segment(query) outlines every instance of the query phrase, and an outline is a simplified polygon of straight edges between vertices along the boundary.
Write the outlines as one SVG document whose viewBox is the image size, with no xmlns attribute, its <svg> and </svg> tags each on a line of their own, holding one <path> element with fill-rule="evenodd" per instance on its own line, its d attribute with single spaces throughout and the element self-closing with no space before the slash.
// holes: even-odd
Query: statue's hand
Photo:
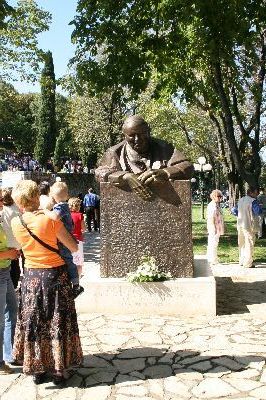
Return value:
<svg viewBox="0 0 266 400">
<path fill-rule="evenodd" d="M 138 178 L 135 174 L 131 173 L 127 173 L 123 175 L 123 180 L 126 181 L 129 186 L 132 190 L 134 192 L 143 199 L 148 201 L 152 199 L 152 193 L 149 188 L 145 187 L 138 179 Z"/>
<path fill-rule="evenodd" d="M 151 170 L 143 172 L 142 174 L 138 176 L 138 180 L 144 184 L 145 185 L 147 185 L 153 182 L 167 181 L 169 178 L 167 172 L 163 169 L 159 169 L 155 170 Z"/>
</svg>

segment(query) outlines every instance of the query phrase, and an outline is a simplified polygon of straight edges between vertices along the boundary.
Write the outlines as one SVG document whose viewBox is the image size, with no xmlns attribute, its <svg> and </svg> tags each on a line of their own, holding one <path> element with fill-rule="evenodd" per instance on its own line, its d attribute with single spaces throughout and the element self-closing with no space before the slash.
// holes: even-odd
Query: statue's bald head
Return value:
<svg viewBox="0 0 266 400">
<path fill-rule="evenodd" d="M 140 154 L 144 154 L 148 152 L 150 137 L 150 128 L 148 124 L 144 119 L 144 118 L 138 115 L 134 115 L 127 118 L 124 123 L 122 129 L 124 135 L 126 140 L 132 148 Z"/>
<path fill-rule="evenodd" d="M 141 115 L 132 115 L 125 119 L 122 129 L 122 130 L 124 134 L 124 131 L 129 129 L 130 128 L 134 127 L 135 128 L 140 127 L 145 129 L 148 131 L 150 131 L 149 125 L 148 124 Z"/>
</svg>

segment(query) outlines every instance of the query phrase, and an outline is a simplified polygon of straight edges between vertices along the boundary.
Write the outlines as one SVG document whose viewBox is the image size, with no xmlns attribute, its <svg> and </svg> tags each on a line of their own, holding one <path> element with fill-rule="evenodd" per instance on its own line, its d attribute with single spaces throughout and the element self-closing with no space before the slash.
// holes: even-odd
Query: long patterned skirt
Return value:
<svg viewBox="0 0 266 400">
<path fill-rule="evenodd" d="M 19 297 L 19 309 L 14 342 L 14 349 L 13 353 L 15 361 L 19 362 L 23 361 L 23 372 L 26 374 L 34 374 L 51 371 L 67 369 L 72 366 L 76 366 L 81 364 L 83 359 L 74 301 L 70 284 L 65 266 L 52 268 L 29 269 L 25 268 L 25 274 L 21 286 Z"/>
</svg>

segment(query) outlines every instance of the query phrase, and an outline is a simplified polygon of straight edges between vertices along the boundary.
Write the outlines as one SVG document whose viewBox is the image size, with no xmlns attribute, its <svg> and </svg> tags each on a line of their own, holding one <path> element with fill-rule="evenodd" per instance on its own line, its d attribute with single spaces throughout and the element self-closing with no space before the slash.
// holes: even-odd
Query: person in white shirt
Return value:
<svg viewBox="0 0 266 400">
<path fill-rule="evenodd" d="M 257 200 L 258 193 L 258 189 L 254 187 L 249 187 L 247 191 L 247 195 L 243 197 L 239 200 L 238 205 L 233 211 L 233 214 L 237 216 L 238 244 L 239 248 L 239 265 L 248 268 L 254 267 L 253 262 L 253 254 L 255 242 L 255 235 L 259 230 L 259 217 L 262 213 L 262 209 L 259 204 Z"/>
<path fill-rule="evenodd" d="M 217 252 L 220 236 L 224 234 L 224 223 L 223 218 L 222 211 L 220 207 L 220 203 L 222 199 L 222 193 L 220 190 L 214 189 L 210 195 L 211 201 L 207 207 L 207 224 L 208 238 L 207 255 L 207 259 L 211 266 L 212 265 L 218 264 L 218 257 Z"/>
</svg>

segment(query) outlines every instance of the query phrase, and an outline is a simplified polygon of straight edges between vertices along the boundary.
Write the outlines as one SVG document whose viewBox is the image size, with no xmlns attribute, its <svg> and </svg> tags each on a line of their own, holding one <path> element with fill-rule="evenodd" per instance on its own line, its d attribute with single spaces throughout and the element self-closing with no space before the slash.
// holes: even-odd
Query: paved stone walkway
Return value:
<svg viewBox="0 0 266 400">
<path fill-rule="evenodd" d="M 236 265 L 215 267 L 214 273 L 217 277 L 217 303 L 218 315 L 214 318 L 202 318 L 184 319 L 168 317 L 115 316 L 85 314 L 79 315 L 79 324 L 85 358 L 83 367 L 75 371 L 65 387 L 56 387 L 50 381 L 38 386 L 33 385 L 31 377 L 24 376 L 19 368 L 15 368 L 15 374 L 0 378 L 0 392 L 1 400 L 42 400 L 125 400 L 133 398 L 140 400 L 225 399 L 244 399 L 249 400 L 266 399 L 266 271 L 264 264 L 253 270 L 244 270 Z M 93 267 L 93 263 L 99 261 L 99 237 L 92 233 L 88 238 L 89 243 L 85 250 L 91 261 L 86 263 L 86 268 Z"/>
</svg>

